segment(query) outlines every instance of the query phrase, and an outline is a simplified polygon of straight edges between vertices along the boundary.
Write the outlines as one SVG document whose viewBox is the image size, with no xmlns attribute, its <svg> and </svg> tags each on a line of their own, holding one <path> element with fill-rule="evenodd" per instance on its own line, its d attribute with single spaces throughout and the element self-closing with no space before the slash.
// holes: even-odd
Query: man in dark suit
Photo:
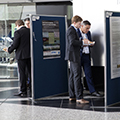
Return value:
<svg viewBox="0 0 120 120">
<path fill-rule="evenodd" d="M 26 27 L 30 29 L 30 18 L 25 18 L 24 21 Z M 27 86 L 29 89 L 30 80 L 30 76 L 27 71 L 27 67 L 26 69 L 26 73 L 27 79 Z"/>
<path fill-rule="evenodd" d="M 24 24 L 25 23 L 21 20 L 17 20 L 15 23 L 15 24 L 17 28 L 17 29 L 14 34 L 13 44 L 9 47 L 8 47 L 7 51 L 10 53 L 11 53 L 15 50 L 16 55 L 16 59 L 18 63 L 19 72 L 20 76 L 20 92 L 16 95 L 21 96 L 26 96 L 27 94 L 26 78 L 25 70 L 27 66 L 28 73 L 31 77 L 31 66 L 30 51 L 30 29 L 25 27 Z M 31 84 L 30 85 L 30 92 L 31 90 Z M 31 83 L 31 78 L 30 77 L 30 81 Z"/>
<path fill-rule="evenodd" d="M 90 51 L 90 47 L 94 45 L 93 41 L 92 43 L 91 41 L 91 44 L 84 46 L 83 47 L 81 50 L 81 54 L 80 52 L 81 58 L 81 65 L 83 68 L 85 75 L 88 87 L 91 94 L 99 97 L 101 96 L 99 92 L 96 91 L 93 83 L 93 79 L 91 71 L 91 60 Z M 89 30 L 91 26 L 91 23 L 89 21 L 85 20 L 86 21 L 83 21 L 81 26 L 80 31 L 79 37 L 83 39 L 90 39 L 88 40 L 92 41 L 91 37 L 91 34 Z"/>
<path fill-rule="evenodd" d="M 29 27 L 30 29 L 30 18 L 26 18 L 24 19 L 25 25 L 28 29 Z"/>
<path fill-rule="evenodd" d="M 89 40 L 88 39 L 80 40 L 77 32 L 77 29 L 80 28 L 82 20 L 82 18 L 76 15 L 76 16 L 73 17 L 71 21 L 72 22 L 71 26 L 67 29 L 66 36 L 66 47 L 65 60 L 69 60 L 70 62 L 70 67 L 69 84 L 69 98 L 70 96 L 69 100 L 71 100 L 69 101 L 76 100 L 76 102 L 81 103 L 89 103 L 89 101 L 84 100 L 83 97 L 83 86 L 81 82 L 80 65 L 80 49 L 83 44 L 88 44 Z"/>
</svg>

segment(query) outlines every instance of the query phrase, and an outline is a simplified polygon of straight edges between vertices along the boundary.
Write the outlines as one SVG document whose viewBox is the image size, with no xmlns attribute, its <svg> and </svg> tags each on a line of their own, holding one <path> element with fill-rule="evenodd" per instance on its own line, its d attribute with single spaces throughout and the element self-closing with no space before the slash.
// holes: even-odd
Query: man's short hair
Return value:
<svg viewBox="0 0 120 120">
<path fill-rule="evenodd" d="M 85 20 L 81 23 L 86 26 L 87 25 L 91 25 L 91 23 L 87 20 Z"/>
<path fill-rule="evenodd" d="M 21 20 L 17 20 L 15 23 L 16 27 L 18 24 L 19 26 L 24 25 L 24 22 Z"/>
<path fill-rule="evenodd" d="M 25 18 L 24 21 L 30 21 L 30 18 Z"/>
<path fill-rule="evenodd" d="M 73 23 L 76 22 L 74 23 L 80 22 L 84 21 L 83 20 L 80 16 L 76 15 L 72 17 L 71 22 L 72 23 Z"/>
</svg>

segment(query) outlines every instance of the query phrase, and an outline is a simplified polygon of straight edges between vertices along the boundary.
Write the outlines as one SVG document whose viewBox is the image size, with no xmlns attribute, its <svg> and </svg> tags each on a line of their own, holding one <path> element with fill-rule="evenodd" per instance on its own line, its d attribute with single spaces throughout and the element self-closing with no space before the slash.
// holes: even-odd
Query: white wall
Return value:
<svg viewBox="0 0 120 120">
<path fill-rule="evenodd" d="M 93 47 L 92 52 L 93 64 L 96 66 L 105 66 L 105 24 L 104 11 L 108 10 L 111 11 L 119 11 L 120 13 L 120 7 L 119 0 L 73 0 L 73 15 L 78 15 L 82 17 L 84 21 L 85 20 L 89 20 L 91 23 L 91 29 L 90 29 L 92 33 L 92 37 L 96 42 L 95 46 Z"/>
</svg>

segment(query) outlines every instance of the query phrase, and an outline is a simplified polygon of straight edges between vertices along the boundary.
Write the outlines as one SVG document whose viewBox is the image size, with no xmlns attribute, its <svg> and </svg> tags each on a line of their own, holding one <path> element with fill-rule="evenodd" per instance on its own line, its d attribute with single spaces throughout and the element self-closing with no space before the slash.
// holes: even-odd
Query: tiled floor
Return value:
<svg viewBox="0 0 120 120">
<path fill-rule="evenodd" d="M 60 95 L 52 97 L 48 97 L 44 99 L 35 101 L 28 97 L 24 98 L 18 97 L 19 96 L 14 96 L 14 93 L 18 92 L 19 87 L 18 86 L 18 80 L 16 79 L 0 79 L 0 120 L 119 120 L 120 116 L 120 104 L 119 104 L 116 106 L 111 107 L 107 108 L 104 107 L 104 97 L 95 97 L 90 95 L 88 91 L 85 90 L 84 93 L 84 97 L 85 99 L 90 101 L 90 103 L 88 104 L 79 104 L 75 102 L 69 102 L 69 98 L 68 94 Z M 100 93 L 103 94 L 103 92 L 101 89 Z"/>
</svg>

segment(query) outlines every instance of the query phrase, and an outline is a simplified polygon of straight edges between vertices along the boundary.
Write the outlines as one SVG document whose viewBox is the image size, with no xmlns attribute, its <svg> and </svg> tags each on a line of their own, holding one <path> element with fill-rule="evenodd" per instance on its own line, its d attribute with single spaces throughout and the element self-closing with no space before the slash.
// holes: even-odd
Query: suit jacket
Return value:
<svg viewBox="0 0 120 120">
<path fill-rule="evenodd" d="M 89 30 L 87 34 L 86 34 L 88 38 L 88 40 L 92 41 L 91 36 L 91 32 Z M 82 36 L 80 32 L 80 37 L 82 40 Z M 87 46 L 89 47 L 89 51 L 90 51 L 90 47 L 92 46 Z"/>
<path fill-rule="evenodd" d="M 11 53 L 15 50 L 16 55 L 16 59 L 25 59 L 30 58 L 30 29 L 23 26 L 23 28 L 22 26 L 19 30 L 15 31 L 14 35 L 13 44 L 8 48 L 8 52 Z"/>
<path fill-rule="evenodd" d="M 82 41 L 79 40 L 79 38 L 78 34 L 73 26 L 70 26 L 67 31 L 66 34 L 66 47 L 65 60 L 69 60 L 73 62 L 80 62 L 80 49 L 82 45 Z"/>
</svg>

